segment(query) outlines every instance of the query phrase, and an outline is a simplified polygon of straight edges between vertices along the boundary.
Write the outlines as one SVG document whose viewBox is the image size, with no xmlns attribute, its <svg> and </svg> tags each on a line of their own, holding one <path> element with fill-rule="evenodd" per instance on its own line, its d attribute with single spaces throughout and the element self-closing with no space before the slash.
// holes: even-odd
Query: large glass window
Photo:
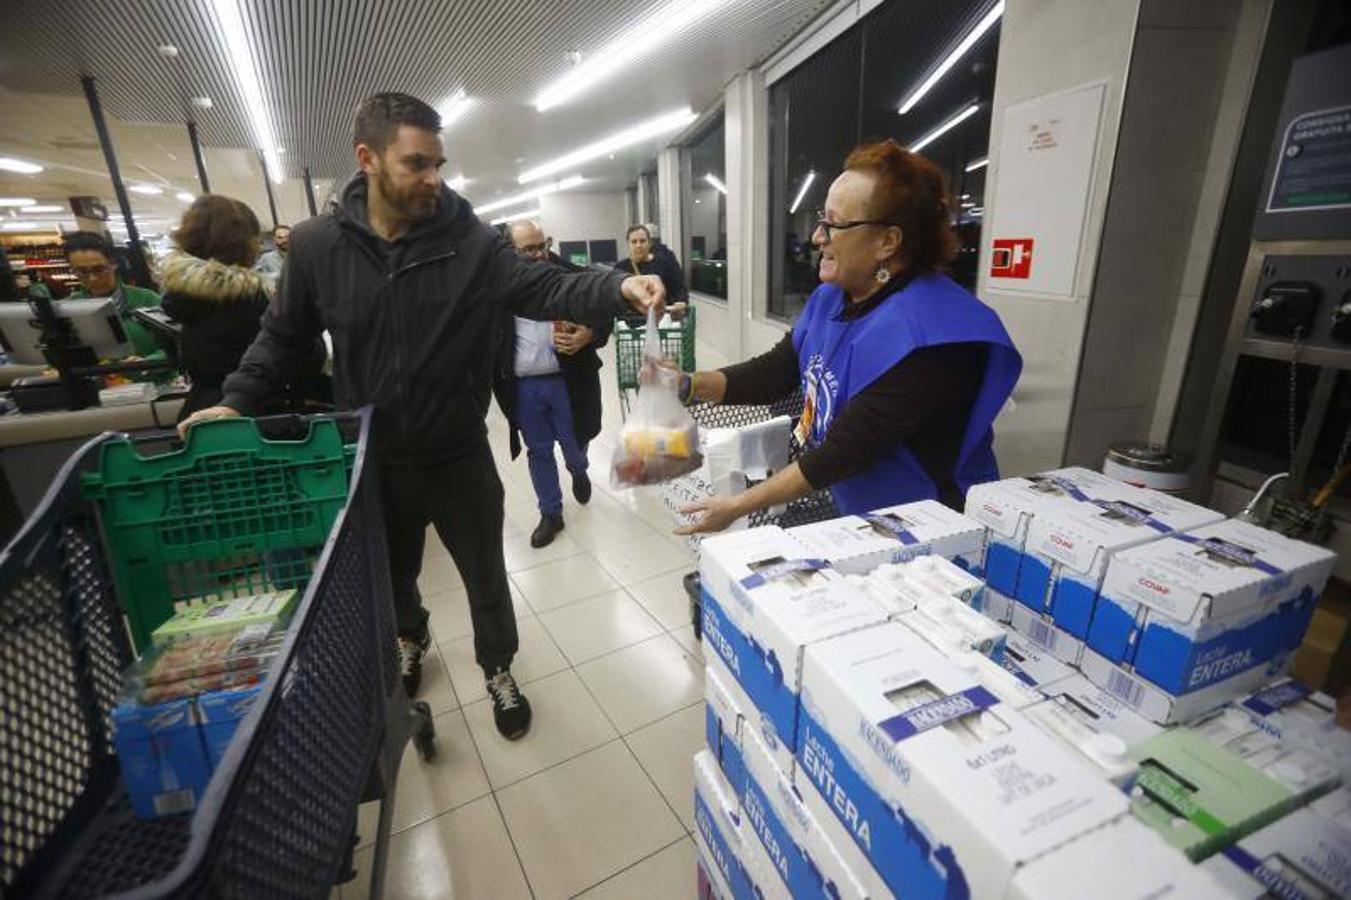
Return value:
<svg viewBox="0 0 1351 900">
<path fill-rule="evenodd" d="M 725 300 L 727 293 L 727 250 L 725 154 L 725 137 L 724 118 L 720 113 L 715 123 L 683 148 L 687 159 L 688 185 L 682 205 L 682 217 L 684 237 L 683 258 L 690 290 Z"/>
<path fill-rule="evenodd" d="M 849 150 L 862 141 L 891 137 L 910 147 L 974 103 L 978 110 L 919 150 L 946 171 L 960 212 L 954 219 L 962 249 L 952 269 L 953 278 L 971 289 L 975 284 L 984 190 L 984 169 L 975 164 L 986 158 L 999 28 L 990 29 L 905 116 L 897 111 L 906 97 L 993 6 L 990 0 L 889 0 L 770 87 L 770 286 L 768 309 L 770 316 L 792 321 L 817 285 L 819 253 L 811 243 L 812 229 L 831 182 L 839 174 Z"/>
</svg>

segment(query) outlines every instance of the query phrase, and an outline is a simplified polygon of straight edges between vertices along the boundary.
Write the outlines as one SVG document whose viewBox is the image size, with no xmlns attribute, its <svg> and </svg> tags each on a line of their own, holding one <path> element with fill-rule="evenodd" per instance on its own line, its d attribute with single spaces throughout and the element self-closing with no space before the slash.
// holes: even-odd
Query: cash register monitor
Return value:
<svg viewBox="0 0 1351 900">
<path fill-rule="evenodd" d="M 52 307 L 58 318 L 68 320 L 77 342 L 91 348 L 99 359 L 121 359 L 133 354 L 133 349 L 124 329 L 114 301 L 110 298 L 52 300 Z M 43 337 L 37 322 L 37 315 L 28 303 L 0 303 L 0 344 L 13 362 L 42 366 L 48 363 L 41 349 Z"/>
</svg>

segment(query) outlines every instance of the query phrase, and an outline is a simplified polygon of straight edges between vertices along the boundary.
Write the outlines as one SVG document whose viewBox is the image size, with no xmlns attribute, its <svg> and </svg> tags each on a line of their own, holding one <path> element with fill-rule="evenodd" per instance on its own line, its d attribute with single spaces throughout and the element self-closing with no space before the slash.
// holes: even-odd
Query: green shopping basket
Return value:
<svg viewBox="0 0 1351 900">
<path fill-rule="evenodd" d="M 637 392 L 638 387 L 638 376 L 642 361 L 646 330 L 645 325 L 632 326 L 623 318 L 617 321 L 614 333 L 617 363 L 616 368 L 622 416 L 627 419 L 630 403 L 629 391 Z M 683 372 L 694 372 L 696 368 L 695 350 L 696 310 L 691 304 L 686 310 L 682 320 L 666 326 L 657 326 L 663 357 L 676 361 Z"/>
</svg>

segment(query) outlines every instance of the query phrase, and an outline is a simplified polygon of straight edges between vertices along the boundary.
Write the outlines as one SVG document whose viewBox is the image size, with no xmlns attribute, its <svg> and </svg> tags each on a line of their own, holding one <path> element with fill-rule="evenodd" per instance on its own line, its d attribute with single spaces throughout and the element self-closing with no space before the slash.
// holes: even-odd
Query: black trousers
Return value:
<svg viewBox="0 0 1351 900">
<path fill-rule="evenodd" d="M 486 439 L 470 455 L 427 466 L 381 466 L 380 480 L 398 632 L 402 635 L 419 634 L 426 628 L 429 614 L 423 606 L 417 582 L 421 570 L 427 525 L 432 524 L 451 556 L 466 586 L 474 635 L 476 659 L 487 675 L 510 665 L 518 646 L 518 634 L 503 556 L 504 492 Z"/>
</svg>

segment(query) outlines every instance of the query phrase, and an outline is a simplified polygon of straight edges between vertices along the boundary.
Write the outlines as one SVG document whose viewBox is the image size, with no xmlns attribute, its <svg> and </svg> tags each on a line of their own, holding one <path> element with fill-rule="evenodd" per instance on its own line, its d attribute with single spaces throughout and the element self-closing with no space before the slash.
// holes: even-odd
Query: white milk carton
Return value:
<svg viewBox="0 0 1351 900">
<path fill-rule="evenodd" d="M 1347 829 L 1351 829 L 1351 784 L 1346 784 L 1341 787 L 1325 795 L 1312 803 L 1309 807 L 1323 818 L 1337 823 Z"/>
<path fill-rule="evenodd" d="M 1274 781 L 1284 786 L 1299 803 L 1307 802 L 1335 788 L 1341 779 L 1338 769 L 1294 744 L 1268 732 L 1242 710 L 1229 706 L 1212 712 L 1185 726 L 1188 730 L 1201 735 L 1214 744 L 1237 756 Z"/>
<path fill-rule="evenodd" d="M 1085 643 L 1082 639 L 1057 626 L 1052 616 L 1046 612 L 1038 612 L 1017 601 L 1012 611 L 1009 626 L 1015 632 L 1022 635 L 1043 651 L 1071 666 L 1079 666 Z"/>
<path fill-rule="evenodd" d="M 1079 674 L 1060 681 L 1046 691 L 1047 700 L 1024 710 L 1025 715 L 1059 739 L 1117 785 L 1126 789 L 1133 781 L 1138 767 L 1129 755 L 1129 749 L 1158 734 L 1160 727 L 1136 713 L 1119 700 Z"/>
<path fill-rule="evenodd" d="M 1229 896 L 1241 900 L 1265 900 L 1269 898 L 1291 898 L 1295 900 L 1318 900 L 1351 897 L 1351 830 L 1346 824 L 1323 816 L 1316 805 L 1305 809 L 1297 810 L 1221 851 L 1202 863 L 1202 867 L 1224 886 Z"/>
<path fill-rule="evenodd" d="M 1029 525 L 1039 508 L 1048 502 L 1083 497 L 1095 497 L 1115 490 L 1116 481 L 1091 470 L 1073 467 L 1046 472 L 1028 478 L 1016 477 L 971 486 L 967 491 L 964 514 L 989 528 L 984 575 L 989 587 L 1010 598 L 1016 597 Z"/>
<path fill-rule="evenodd" d="M 1160 839 L 1156 833 L 1129 815 L 1077 838 L 1024 867 L 1013 877 L 1006 900 L 1049 900 L 1053 898 L 1091 898 L 1095 900 L 1223 900 L 1230 895 L 1207 872 L 1196 866 L 1183 854 Z"/>
<path fill-rule="evenodd" d="M 1297 541 L 1245 522 L 1230 520 L 1191 530 L 1124 553 L 1112 562 L 1088 636 L 1089 646 L 1105 659 L 1132 667 L 1137 674 L 1175 696 L 1196 691 L 1297 649 L 1337 557 L 1330 550 Z"/>
<path fill-rule="evenodd" d="M 986 530 L 983 525 L 933 500 L 926 500 L 880 509 L 862 516 L 850 516 L 798 526 L 788 531 L 814 555 L 826 559 L 842 573 L 865 575 L 884 563 L 902 562 L 924 555 L 941 556 L 978 575 L 982 572 Z"/>
<path fill-rule="evenodd" d="M 1226 678 L 1185 694 L 1174 695 L 1123 666 L 1114 663 L 1085 645 L 1079 664 L 1082 673 L 1094 683 L 1120 699 L 1137 712 L 1157 724 L 1168 725 L 1186 721 L 1218 708 L 1269 683 L 1284 674 L 1290 659 L 1289 655 L 1273 659 L 1262 665 L 1240 671 Z"/>
<path fill-rule="evenodd" d="M 746 723 L 745 715 L 735 696 L 729 673 L 716 658 L 711 657 L 705 671 L 705 694 L 706 706 L 705 727 L 707 747 L 718 762 L 723 772 L 735 791 L 740 791 L 746 777 L 743 752 L 742 732 L 752 730 Z"/>
<path fill-rule="evenodd" d="M 1027 686 L 1046 692 L 1053 685 L 1076 674 L 1076 670 L 1034 644 L 1024 635 L 1014 632 L 1007 635 L 1001 665 Z"/>
<path fill-rule="evenodd" d="M 829 842 L 793 785 L 791 778 L 779 769 L 768 749 L 754 733 L 747 735 L 745 754 L 747 777 L 740 800 L 746 821 L 758 837 L 770 868 L 794 898 L 861 898 L 868 895 Z"/>
<path fill-rule="evenodd" d="M 921 583 L 977 611 L 984 611 L 985 581 L 943 556 L 931 555 L 916 558 L 904 564 L 907 577 L 911 580 Z"/>
<path fill-rule="evenodd" d="M 937 647 L 953 665 L 965 672 L 995 695 L 1001 703 L 1016 709 L 1022 710 L 1044 701 L 1047 697 L 1040 690 L 1027 684 L 1010 670 L 986 656 L 973 650 L 963 642 L 960 646 L 954 642 L 945 647 Z"/>
<path fill-rule="evenodd" d="M 1126 812 L 1126 797 L 1063 747 L 912 632 L 893 622 L 815 644 L 806 651 L 798 748 L 799 773 L 813 781 L 855 841 L 895 893 L 910 898 L 965 896 L 997 899 L 1018 866 Z"/>
<path fill-rule="evenodd" d="M 1087 635 L 1108 562 L 1115 554 L 1175 532 L 1182 532 L 1223 520 L 1224 515 L 1167 494 L 1118 482 L 1113 491 L 1085 502 L 1062 502 L 1044 507 L 1030 523 L 1017 599 L 1036 612 L 1050 613 L 1057 627 L 1082 641 Z"/>
<path fill-rule="evenodd" d="M 693 758 L 695 790 L 695 816 L 697 828 L 697 845 L 707 874 L 718 896 L 737 900 L 753 897 L 750 879 L 744 864 L 747 845 L 756 839 L 746 828 L 735 795 L 709 752 L 702 751 Z"/>
<path fill-rule="evenodd" d="M 1337 726 L 1336 719 L 1336 701 L 1330 695 L 1315 691 L 1296 679 L 1283 679 L 1235 702 L 1235 706 L 1251 717 L 1260 727 L 1288 744 L 1320 758 L 1324 762 L 1338 769 L 1344 781 L 1351 782 L 1351 731 Z"/>
<path fill-rule="evenodd" d="M 862 586 L 878 601 L 894 620 L 909 620 L 912 628 L 941 648 L 956 644 L 964 645 L 997 661 L 1002 658 L 1007 631 L 960 599 L 961 595 L 973 596 L 966 585 L 940 566 L 956 569 L 955 565 L 946 560 L 930 557 L 909 562 L 879 566 L 870 576 L 850 576 L 856 584 L 860 578 L 867 578 Z"/>
<path fill-rule="evenodd" d="M 883 621 L 886 613 L 869 597 L 861 593 L 819 559 L 807 557 L 788 533 L 774 525 L 706 539 L 701 548 L 702 613 L 704 638 L 744 692 L 751 705 L 743 711 L 748 715 L 757 715 L 762 735 L 789 769 L 796 744 L 798 701 L 803 651 L 814 642 Z"/>
</svg>

